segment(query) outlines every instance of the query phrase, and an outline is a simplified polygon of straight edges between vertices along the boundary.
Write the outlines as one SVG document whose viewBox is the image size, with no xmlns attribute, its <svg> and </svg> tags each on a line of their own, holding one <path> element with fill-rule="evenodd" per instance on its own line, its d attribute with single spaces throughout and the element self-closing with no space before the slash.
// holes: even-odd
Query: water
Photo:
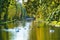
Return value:
<svg viewBox="0 0 60 40">
<path fill-rule="evenodd" d="M 13 23 L 11 25 L 6 24 L 6 25 L 3 25 L 1 27 L 5 27 L 6 26 L 8 27 L 8 29 L 5 28 L 1 28 L 1 32 L 2 34 L 1 34 L 2 36 L 0 36 L 0 37 L 4 38 L 2 40 L 28 40 L 29 39 L 29 33 L 31 29 L 30 29 L 31 22 L 28 22 L 27 21 L 25 22 L 25 26 L 23 27 L 22 22 L 19 21 L 19 22 L 15 23 L 15 25 L 14 26 L 12 25 Z M 20 23 L 17 25 L 17 23 Z M 13 26 L 13 28 L 11 26 Z M 9 28 L 10 26 L 11 28 Z M 9 27 L 8 26 L 9 26 Z"/>
<path fill-rule="evenodd" d="M 25 26 L 23 28 L 23 23 L 20 21 L 16 22 L 13 22 L 4 24 L 0 26 L 0 40 L 60 40 L 60 27 L 57 27 L 53 26 L 43 23 L 39 23 L 37 22 L 35 23 L 32 21 L 29 22 L 25 21 Z"/>
</svg>

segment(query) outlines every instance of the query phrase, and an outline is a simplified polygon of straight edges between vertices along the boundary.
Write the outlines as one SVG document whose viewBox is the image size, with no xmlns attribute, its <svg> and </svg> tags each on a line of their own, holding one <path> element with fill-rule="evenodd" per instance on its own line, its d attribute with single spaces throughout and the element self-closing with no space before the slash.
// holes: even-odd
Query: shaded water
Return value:
<svg viewBox="0 0 60 40">
<path fill-rule="evenodd" d="M 7 23 L 6 24 L 0 25 L 0 40 L 60 40 L 60 28 L 58 27 L 47 25 L 43 23 L 39 23 L 40 27 L 38 27 L 38 24 L 33 22 L 27 22 L 26 20 L 25 25 L 23 28 L 23 23 L 19 21 L 15 22 Z"/>
<path fill-rule="evenodd" d="M 40 28 L 36 28 L 37 32 L 37 40 L 60 40 L 60 28 L 53 26 L 45 25 L 45 26 Z"/>
</svg>

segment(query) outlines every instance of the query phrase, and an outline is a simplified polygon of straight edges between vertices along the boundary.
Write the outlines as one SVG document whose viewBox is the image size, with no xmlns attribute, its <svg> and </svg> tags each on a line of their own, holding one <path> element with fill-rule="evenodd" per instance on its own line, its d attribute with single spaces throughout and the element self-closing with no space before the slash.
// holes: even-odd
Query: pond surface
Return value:
<svg viewBox="0 0 60 40">
<path fill-rule="evenodd" d="M 20 22 L 22 21 L 18 21 L 16 22 L 12 22 L 1 25 L 0 26 L 0 40 L 60 40 L 60 27 L 58 27 L 47 25 L 43 23 L 39 23 L 39 24 L 35 23 L 34 24 L 31 20 L 30 22 L 26 21 L 24 22 L 26 23 Z M 40 27 L 37 26 L 40 24 L 40 26 Z"/>
<path fill-rule="evenodd" d="M 24 27 L 23 24 L 23 23 L 19 21 L 19 22 L 14 23 L 10 23 L 3 25 L 1 25 L 0 30 L 1 28 L 0 33 L 1 31 L 0 35 L 1 33 L 0 37 L 2 37 L 0 39 L 3 40 L 28 40 L 29 38 L 29 32 L 31 29 L 30 28 L 31 22 L 27 22 L 26 20 L 25 25 Z"/>
</svg>

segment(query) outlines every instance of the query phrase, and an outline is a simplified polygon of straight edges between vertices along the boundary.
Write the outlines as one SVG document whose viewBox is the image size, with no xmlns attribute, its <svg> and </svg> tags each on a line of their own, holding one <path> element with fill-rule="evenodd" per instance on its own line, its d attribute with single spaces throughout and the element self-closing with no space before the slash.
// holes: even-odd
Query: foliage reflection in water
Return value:
<svg viewBox="0 0 60 40">
<path fill-rule="evenodd" d="M 0 37 L 4 38 L 1 40 L 28 40 L 29 34 L 30 28 L 29 30 L 31 23 L 32 22 L 26 22 L 24 28 L 21 22 L 17 22 L 15 23 L 9 23 L 5 25 L 0 26 L 3 28 L 1 28 L 2 30 L 1 29 L 2 36 L 0 36 Z M 17 24 L 19 23 L 19 25 Z M 5 28 L 6 27 L 8 28 Z M 9 28 L 10 27 L 12 28 Z"/>
</svg>

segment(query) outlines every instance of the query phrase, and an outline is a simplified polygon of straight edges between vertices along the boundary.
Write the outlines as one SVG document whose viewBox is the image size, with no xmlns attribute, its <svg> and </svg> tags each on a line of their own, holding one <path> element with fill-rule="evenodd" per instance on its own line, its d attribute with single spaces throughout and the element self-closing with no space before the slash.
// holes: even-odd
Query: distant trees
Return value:
<svg viewBox="0 0 60 40">
<path fill-rule="evenodd" d="M 8 0 L 0 0 L 0 9 L 1 7 L 0 12 L 0 22 L 2 20 L 6 21 L 8 16 L 8 7 L 9 5 Z"/>
<path fill-rule="evenodd" d="M 28 0 L 28 2 L 24 4 L 28 14 L 30 17 L 34 15 L 36 15 L 38 8 L 39 4 L 39 0 L 38 1 L 36 0 Z"/>
<path fill-rule="evenodd" d="M 35 15 L 35 18 L 36 16 L 40 16 L 40 17 L 43 16 L 42 19 L 44 19 L 45 21 L 49 21 L 49 20 L 52 21 L 49 17 L 51 17 L 51 15 L 54 16 L 52 19 L 55 19 L 53 21 L 55 20 L 58 21 L 58 18 L 60 19 L 58 16 L 57 20 L 56 19 L 55 17 L 57 17 L 57 16 L 52 15 L 53 13 L 55 13 L 55 12 L 60 10 L 60 0 L 28 0 L 28 2 L 27 3 L 25 3 L 25 5 L 28 15 L 32 16 Z M 56 13 L 56 15 L 58 15 L 59 13 Z"/>
<path fill-rule="evenodd" d="M 27 14 L 28 16 L 32 17 L 36 17 L 36 19 L 38 15 L 39 20 L 41 18 L 48 21 L 49 19 L 50 21 L 50 18 L 54 11 L 55 12 L 60 10 L 60 0 L 27 0 L 29 1 L 25 3 L 22 5 L 26 8 Z M 21 6 L 20 8 L 21 5 L 19 3 L 18 4 L 16 0 L 0 0 L 0 22 L 2 20 L 6 21 L 9 20 L 18 19 L 20 17 L 21 11 Z M 54 16 L 52 19 L 56 20 L 54 17 L 56 16 Z M 57 12 L 56 14 L 58 14 Z M 16 3 L 17 3 L 17 4 L 16 5 Z M 59 18 L 59 20 L 60 20 L 60 19 Z"/>
<path fill-rule="evenodd" d="M 20 8 L 18 9 L 18 11 L 17 11 L 17 7 L 16 6 L 20 6 L 16 4 L 17 3 L 16 0 L 0 0 L 0 22 L 4 21 L 13 20 L 16 19 L 16 17 L 19 17 L 20 16 L 20 12 L 19 13 L 18 12 L 20 10 Z M 17 14 L 18 13 L 18 14 Z"/>
</svg>

